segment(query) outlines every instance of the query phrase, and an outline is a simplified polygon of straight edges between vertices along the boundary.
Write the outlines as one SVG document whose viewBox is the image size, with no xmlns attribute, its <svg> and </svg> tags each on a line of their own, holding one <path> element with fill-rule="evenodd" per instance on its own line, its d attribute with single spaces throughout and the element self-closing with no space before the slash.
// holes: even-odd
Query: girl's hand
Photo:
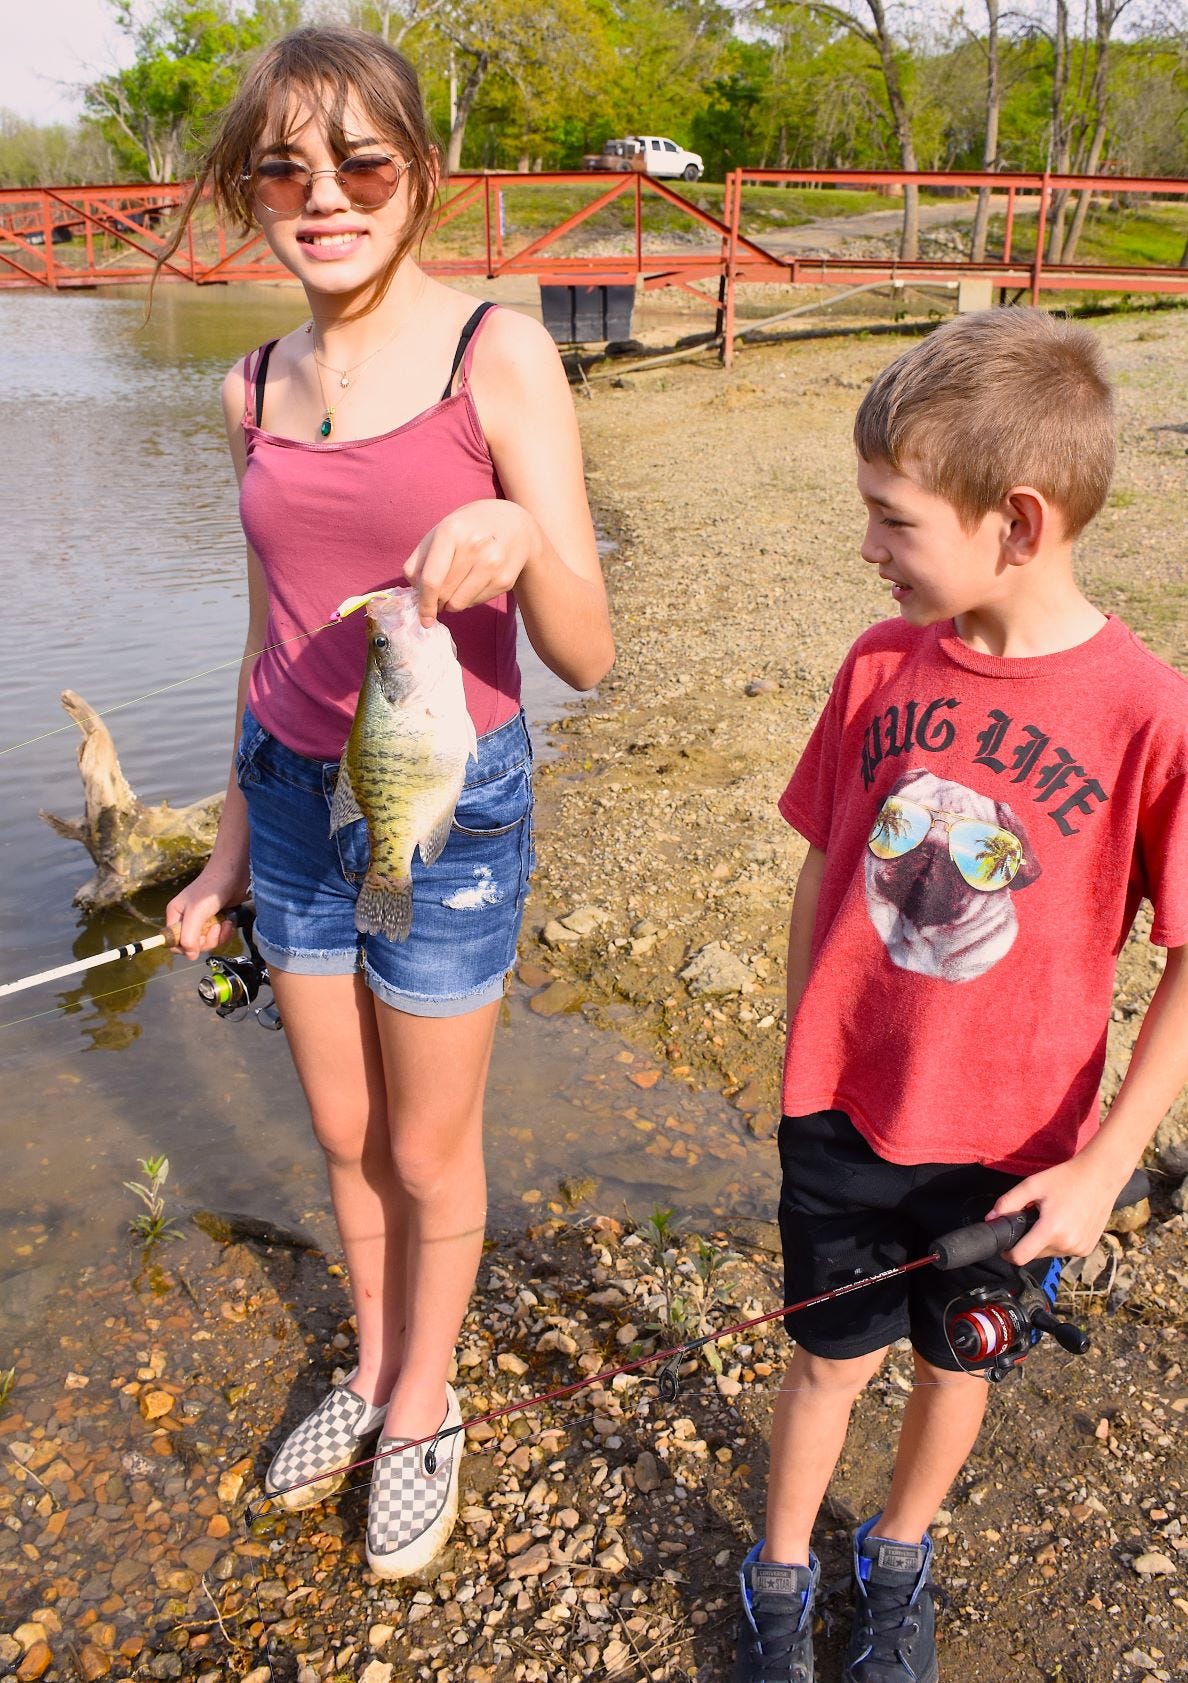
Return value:
<svg viewBox="0 0 1188 1683">
<path fill-rule="evenodd" d="M 218 914 L 240 903 L 248 889 L 246 874 L 230 877 L 210 862 L 194 881 L 172 898 L 165 910 L 166 927 L 175 937 L 175 946 L 191 961 L 230 940 L 236 927 Z"/>
<path fill-rule="evenodd" d="M 1065 1162 L 1026 1178 L 1001 1196 L 986 1219 L 1018 1212 L 1034 1205 L 1040 1211 L 1037 1221 L 1019 1243 L 1003 1256 L 1018 1267 L 1040 1256 L 1088 1256 L 1098 1243 L 1113 1210 L 1116 1198 L 1128 1178 L 1128 1170 L 1118 1175 L 1084 1151 Z"/>
<path fill-rule="evenodd" d="M 426 626 L 433 624 L 442 609 L 457 611 L 486 602 L 512 589 L 526 566 L 542 552 L 541 531 L 536 519 L 517 503 L 488 498 L 471 503 L 451 513 L 427 534 L 403 566 L 403 576 L 419 592 L 421 621 Z"/>
</svg>

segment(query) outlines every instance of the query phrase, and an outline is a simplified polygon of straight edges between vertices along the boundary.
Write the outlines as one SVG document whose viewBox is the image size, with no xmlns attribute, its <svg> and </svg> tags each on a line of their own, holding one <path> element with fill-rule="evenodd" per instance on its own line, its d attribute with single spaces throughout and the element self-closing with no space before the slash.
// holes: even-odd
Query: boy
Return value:
<svg viewBox="0 0 1188 1683">
<path fill-rule="evenodd" d="M 900 618 L 875 625 L 853 645 L 779 807 L 809 844 L 791 910 L 779 1208 L 788 1304 L 925 1253 L 929 1239 L 965 1223 L 1034 1206 L 1039 1219 L 1006 1260 L 1090 1252 L 1122 1187 L 1188 1072 L 1188 683 L 1084 597 L 1073 578 L 1072 541 L 1103 505 L 1114 465 L 1112 395 L 1093 335 L 1036 310 L 1010 309 L 958 317 L 906 352 L 876 378 L 857 413 L 858 488 L 869 514 L 861 555 L 889 584 Z M 944 1339 L 943 1310 L 954 1295 L 1004 1274 L 1000 1260 L 953 1274 L 926 1269 L 795 1316 L 785 1323 L 796 1347 L 775 1410 L 766 1536 L 745 1559 L 735 1683 L 813 1683 L 813 1605 L 819 1573 L 809 1534 L 845 1438 L 851 1405 L 894 1341 L 910 1334 L 917 1367 L 886 1505 L 854 1534 L 855 1609 L 845 1683 L 937 1683 L 928 1525 L 975 1443 L 989 1388 L 959 1368 Z M 1115 962 L 1142 896 L 1154 903 L 1153 941 L 1170 949 L 1122 1087 L 1103 1126 L 1097 1112 Z"/>
</svg>

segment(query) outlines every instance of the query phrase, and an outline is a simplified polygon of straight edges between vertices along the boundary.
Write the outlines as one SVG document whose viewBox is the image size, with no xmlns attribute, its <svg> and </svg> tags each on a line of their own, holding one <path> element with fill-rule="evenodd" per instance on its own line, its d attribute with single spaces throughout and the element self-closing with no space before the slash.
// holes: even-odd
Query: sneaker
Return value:
<svg viewBox="0 0 1188 1683">
<path fill-rule="evenodd" d="M 812 1633 L 814 1601 L 820 1574 L 819 1561 L 810 1553 L 809 1567 L 761 1561 L 762 1540 L 749 1552 L 739 1571 L 743 1611 L 738 1630 L 734 1683 L 814 1683 L 814 1662 Z"/>
<path fill-rule="evenodd" d="M 448 1406 L 440 1431 L 449 1434 L 430 1443 L 401 1448 L 401 1439 L 381 1438 L 372 1472 L 368 1517 L 366 1552 L 370 1569 L 384 1579 L 398 1579 L 419 1571 L 437 1556 L 453 1529 L 458 1509 L 459 1468 L 464 1446 L 459 1403 L 452 1387 L 447 1386 Z"/>
<path fill-rule="evenodd" d="M 880 1515 L 876 1515 L 854 1533 L 854 1574 L 856 1605 L 844 1677 L 845 1683 L 939 1683 L 939 1670 L 935 1640 L 934 1592 L 930 1577 L 933 1547 L 929 1537 L 916 1546 L 872 1534 Z"/>
<path fill-rule="evenodd" d="M 288 1434 L 268 1469 L 264 1483 L 265 1494 L 291 1512 L 314 1506 L 342 1486 L 345 1471 L 319 1481 L 318 1474 L 326 1470 L 342 1468 L 355 1459 L 361 1447 L 382 1427 L 387 1405 L 371 1405 L 349 1388 L 357 1369 L 339 1386 L 330 1391 L 315 1410 Z"/>
</svg>

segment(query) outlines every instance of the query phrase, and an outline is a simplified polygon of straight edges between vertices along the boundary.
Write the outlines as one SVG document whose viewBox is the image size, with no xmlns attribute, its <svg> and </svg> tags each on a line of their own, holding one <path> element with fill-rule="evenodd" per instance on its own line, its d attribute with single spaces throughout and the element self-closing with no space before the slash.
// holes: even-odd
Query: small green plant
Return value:
<svg viewBox="0 0 1188 1683">
<path fill-rule="evenodd" d="M 682 1341 L 707 1336 L 713 1329 L 713 1311 L 728 1295 L 720 1276 L 726 1265 L 739 1259 L 735 1253 L 722 1250 L 697 1235 L 691 1240 L 692 1254 L 682 1258 L 675 1244 L 677 1226 L 673 1211 L 656 1208 L 639 1231 L 650 1247 L 653 1266 L 660 1284 L 656 1329 L 660 1335 Z M 722 1360 L 716 1345 L 707 1345 L 700 1352 L 713 1372 L 722 1372 Z"/>
<path fill-rule="evenodd" d="M 145 1209 L 129 1220 L 129 1230 L 142 1240 L 146 1250 L 165 1240 L 180 1237 L 180 1232 L 165 1214 L 164 1199 L 162 1193 L 169 1174 L 169 1159 L 162 1154 L 139 1159 L 139 1166 L 148 1178 L 148 1184 L 125 1182 L 125 1187 L 143 1202 Z"/>
<path fill-rule="evenodd" d="M 2 1413 L 8 1401 L 15 1384 L 16 1371 L 14 1367 L 4 1370 L 0 1370 L 0 1413 Z"/>
</svg>

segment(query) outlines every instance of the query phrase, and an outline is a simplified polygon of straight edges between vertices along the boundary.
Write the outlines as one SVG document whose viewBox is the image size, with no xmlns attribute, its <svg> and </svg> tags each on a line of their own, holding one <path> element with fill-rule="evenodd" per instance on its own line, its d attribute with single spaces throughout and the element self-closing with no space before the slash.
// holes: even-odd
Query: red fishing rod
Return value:
<svg viewBox="0 0 1188 1683">
<path fill-rule="evenodd" d="M 431 1477 L 436 1471 L 438 1445 L 468 1428 L 509 1418 L 653 1366 L 661 1400 L 675 1402 L 680 1388 L 680 1366 L 687 1357 L 718 1341 L 928 1267 L 950 1272 L 991 1260 L 1017 1245 L 1038 1219 L 1039 1210 L 1032 1208 L 963 1227 L 934 1240 L 928 1254 L 746 1320 L 469 1418 L 454 1426 L 420 1438 L 396 1443 L 381 1452 L 316 1474 L 247 1505 L 244 1519 L 249 1526 L 283 1496 L 369 1467 L 388 1455 L 426 1446 L 425 1471 Z M 946 1311 L 945 1328 L 950 1347 L 962 1370 L 998 1383 L 1021 1364 L 1032 1347 L 1047 1333 L 1072 1354 L 1085 1354 L 1091 1345 L 1088 1335 L 1073 1323 L 1058 1320 L 1052 1312 L 1061 1268 L 1059 1259 L 1046 1258 L 1026 1267 L 1015 1268 L 1000 1285 L 980 1287 L 953 1300 Z M 1123 1208 L 1147 1196 L 1149 1187 L 1145 1173 L 1138 1169 L 1121 1192 L 1114 1208 Z"/>
</svg>

